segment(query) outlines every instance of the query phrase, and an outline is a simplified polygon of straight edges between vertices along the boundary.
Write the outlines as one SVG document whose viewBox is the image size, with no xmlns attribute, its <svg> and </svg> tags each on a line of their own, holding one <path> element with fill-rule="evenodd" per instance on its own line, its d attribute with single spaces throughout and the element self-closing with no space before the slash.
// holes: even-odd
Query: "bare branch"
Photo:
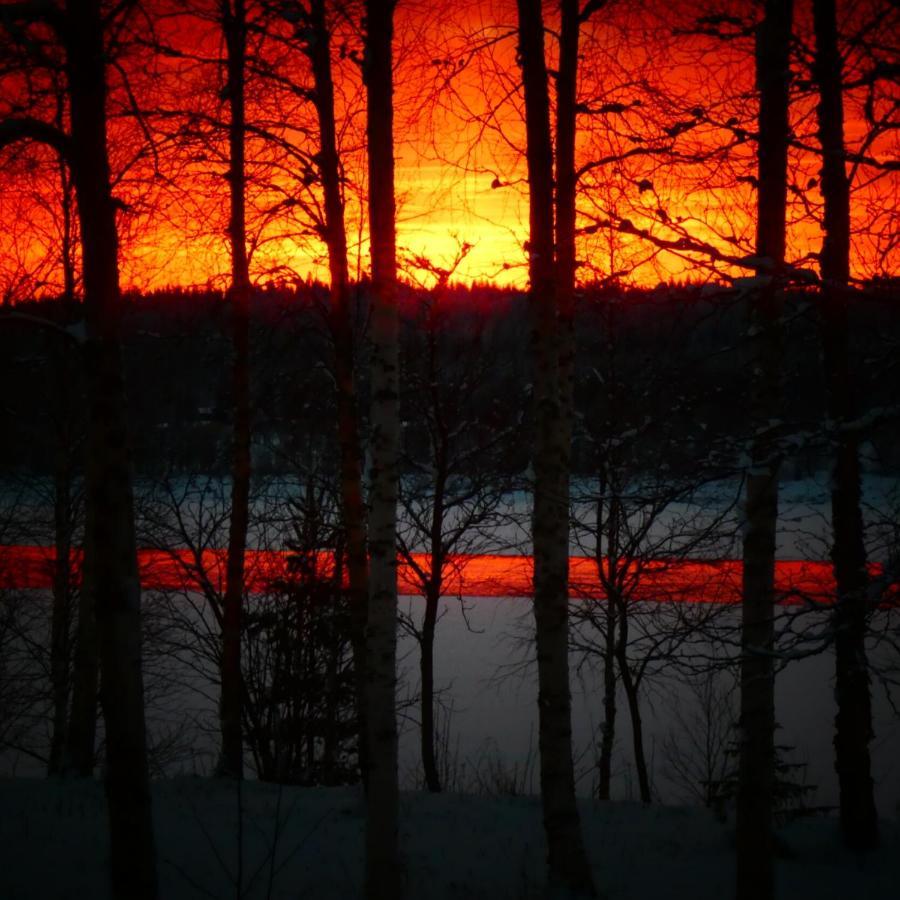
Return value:
<svg viewBox="0 0 900 900">
<path fill-rule="evenodd" d="M 38 119 L 30 117 L 13 117 L 0 122 L 0 150 L 19 141 L 32 141 L 50 146 L 66 160 L 70 160 L 70 140 L 67 134 L 55 126 Z"/>
</svg>

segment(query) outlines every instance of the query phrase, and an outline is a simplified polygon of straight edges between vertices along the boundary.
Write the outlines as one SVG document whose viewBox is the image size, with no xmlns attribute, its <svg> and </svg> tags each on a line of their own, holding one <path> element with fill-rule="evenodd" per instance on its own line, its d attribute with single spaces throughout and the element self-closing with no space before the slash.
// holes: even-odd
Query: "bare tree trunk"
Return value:
<svg viewBox="0 0 900 900">
<path fill-rule="evenodd" d="M 61 427 L 55 457 L 54 490 L 54 533 L 55 555 L 52 595 L 51 632 L 51 680 L 53 700 L 53 709 L 50 753 L 48 763 L 48 774 L 53 775 L 61 772 L 66 741 L 66 731 L 71 684 L 70 675 L 70 632 L 73 598 L 72 593 L 72 474 L 68 446 L 64 441 L 67 429 Z M 57 368 L 57 395 L 63 408 L 62 415 L 68 414 L 68 395 L 65 358 L 54 361 Z"/>
<path fill-rule="evenodd" d="M 616 716 L 617 712 L 616 697 L 617 684 L 616 673 L 615 643 L 616 627 L 615 605 L 607 598 L 606 605 L 606 631 L 602 655 L 604 688 L 603 707 L 604 720 L 602 724 L 599 766 L 599 780 L 597 798 L 606 801 L 610 799 L 612 756 L 615 738 Z"/>
<path fill-rule="evenodd" d="M 435 738 L 434 693 L 434 642 L 439 596 L 439 589 L 430 588 L 426 593 L 425 602 L 426 606 L 421 638 L 420 676 L 421 686 L 421 752 L 426 785 L 430 792 L 437 793 L 442 790 L 436 759 Z"/>
<path fill-rule="evenodd" d="M 599 477 L 596 522 L 595 552 L 599 578 L 605 589 L 606 598 L 605 607 L 606 629 L 602 655 L 604 670 L 604 723 L 601 742 L 599 800 L 610 800 L 611 766 L 615 735 L 617 708 L 617 635 L 620 626 L 615 598 L 617 573 L 619 566 L 619 533 L 621 505 L 611 472 L 615 471 L 618 461 L 615 453 L 606 448 L 598 461 Z M 605 308 L 607 332 L 606 373 L 607 397 L 610 404 L 610 421 L 617 421 L 618 393 L 614 332 L 615 319 L 612 308 L 608 303 Z M 604 520 L 607 541 L 606 560 L 603 549 Z M 609 513 L 605 518 L 605 495 L 609 496 Z M 627 616 L 627 608 L 623 608 L 622 615 Z"/>
<path fill-rule="evenodd" d="M 73 453 L 76 442 L 72 424 L 72 393 L 70 378 L 72 348 L 66 338 L 55 340 L 51 351 L 55 383 L 56 441 L 54 487 L 54 535 L 55 553 L 51 631 L 51 679 L 54 699 L 50 756 L 48 763 L 48 775 L 60 774 L 66 768 L 66 748 L 68 741 L 69 702 L 72 694 L 74 673 L 70 670 L 72 647 L 71 623 L 74 610 L 74 565 L 72 542 L 75 523 L 73 505 Z M 60 253 L 63 278 L 62 315 L 66 325 L 76 300 L 74 217 L 74 200 L 71 175 L 66 160 L 61 156 L 59 160 L 62 222 L 61 249 Z M 90 692 L 93 699 L 86 713 L 92 720 L 88 730 L 89 750 L 85 754 L 89 767 L 93 768 L 93 735 L 96 718 L 97 664 L 95 651 L 93 657 L 93 676 Z M 61 91 L 57 99 L 56 125 L 62 130 L 65 126 L 65 99 Z"/>
<path fill-rule="evenodd" d="M 334 94 L 329 33 L 324 0 L 312 0 L 310 7 L 311 38 L 306 49 L 312 65 L 315 87 L 315 100 L 320 132 L 319 170 L 323 188 L 325 215 L 325 238 L 328 251 L 331 288 L 331 305 L 341 473 L 341 512 L 346 535 L 352 630 L 351 636 L 356 682 L 360 769 L 365 783 L 367 779 L 365 710 L 366 622 L 369 585 L 366 512 L 363 491 L 359 419 L 356 394 L 353 330 L 350 303 L 351 293 L 347 252 L 347 242 L 336 131 Z"/>
<path fill-rule="evenodd" d="M 370 554 L 366 700 L 368 772 L 365 889 L 368 900 L 396 900 L 401 894 L 398 836 L 398 810 L 397 731 L 395 707 L 396 675 L 397 585 L 396 530 L 400 444 L 398 364 L 398 331 L 393 136 L 393 80 L 392 76 L 393 0 L 367 0 L 365 7 L 365 59 L 363 71 L 367 95 L 367 130 L 369 189 L 369 224 L 372 263 L 371 364 L 371 398 L 372 460 L 369 535 Z"/>
<path fill-rule="evenodd" d="M 835 457 L 831 496 L 833 539 L 832 557 L 838 596 L 833 615 L 836 673 L 835 767 L 839 778 L 841 829 L 846 846 L 856 849 L 871 849 L 878 845 L 878 829 L 869 746 L 873 735 L 868 661 L 866 652 L 868 575 L 861 508 L 861 486 L 857 435 L 840 427 L 854 417 L 853 375 L 849 363 L 849 327 L 846 290 L 849 281 L 850 235 L 850 188 L 845 162 L 842 61 L 838 46 L 835 0 L 815 0 L 813 6 L 816 43 L 814 69 L 820 95 L 817 111 L 819 138 L 823 155 L 821 186 L 824 202 L 824 239 L 820 257 L 822 289 L 822 350 L 826 384 L 828 414 L 835 431 Z"/>
<path fill-rule="evenodd" d="M 76 441 L 72 426 L 72 400 L 70 384 L 71 348 L 68 340 L 55 335 L 49 350 L 55 386 L 53 403 L 55 423 L 54 483 L 54 547 L 55 551 L 52 594 L 50 650 L 50 669 L 53 704 L 48 775 L 61 774 L 64 766 L 70 698 L 72 687 L 71 657 L 72 645 L 71 629 L 74 599 L 72 539 L 74 527 L 73 490 L 73 452 Z M 68 314 L 74 299 L 74 269 L 72 263 L 71 235 L 72 199 L 66 162 L 60 159 L 60 171 L 63 194 L 63 240 L 62 253 L 64 282 L 63 309 L 63 323 L 67 323 Z M 93 715 L 95 720 L 97 707 L 94 703 Z"/>
<path fill-rule="evenodd" d="M 81 583 L 78 604 L 74 660 L 72 678 L 72 697 L 62 763 L 62 774 L 91 778 L 94 770 L 99 674 L 99 663 L 95 601 L 95 591 L 91 569 L 91 563 L 95 555 L 90 546 L 93 532 L 92 522 L 93 512 L 89 500 L 85 512 L 85 535 Z"/>
<path fill-rule="evenodd" d="M 736 895 L 739 900 L 766 900 L 774 895 L 772 815 L 774 795 L 774 598 L 775 540 L 777 520 L 779 457 L 772 423 L 779 417 L 781 401 L 781 300 L 777 280 L 784 262 L 787 173 L 789 54 L 792 18 L 791 0 L 766 0 L 764 18 L 757 32 L 756 63 L 759 106 L 757 255 L 771 260 L 774 274 L 755 300 L 751 314 L 755 332 L 750 403 L 754 433 L 746 489 L 743 557 L 740 745 L 737 811 L 737 844 Z"/>
<path fill-rule="evenodd" d="M 616 657 L 618 662 L 619 672 L 626 698 L 632 730 L 632 743 L 635 766 L 638 776 L 639 791 L 642 803 L 650 803 L 652 799 L 649 773 L 644 750 L 643 731 L 637 684 L 630 668 L 627 653 L 629 628 L 627 612 L 621 597 L 610 598 L 618 608 L 617 616 L 619 625 L 618 638 L 616 645 Z"/>
<path fill-rule="evenodd" d="M 421 678 L 421 751 L 426 784 L 430 792 L 441 792 L 441 786 L 436 759 L 434 703 L 434 643 L 439 601 L 442 589 L 445 554 L 443 534 L 448 473 L 449 434 L 438 388 L 437 327 L 436 317 L 431 316 L 427 324 L 429 390 L 435 419 L 432 443 L 435 476 L 429 539 L 430 568 L 425 596 L 426 605 L 421 638 L 420 674 Z"/>
<path fill-rule="evenodd" d="M 101 698 L 106 728 L 106 789 L 109 813 L 112 887 L 114 897 L 141 900 L 158 896 L 146 745 L 141 662 L 140 587 L 137 568 L 130 455 L 128 450 L 123 369 L 119 323 L 121 303 L 118 278 L 117 235 L 107 151 L 104 29 L 99 0 L 72 0 L 65 9 L 66 67 L 70 96 L 72 163 L 81 229 L 87 336 L 85 355 L 89 411 L 87 493 L 89 533 L 86 538 L 87 566 L 94 595 L 102 682 Z"/>
<path fill-rule="evenodd" d="M 62 689 L 56 696 L 54 738 L 63 737 L 61 748 L 51 750 L 50 773 L 92 777 L 94 767 L 99 669 L 93 591 L 90 586 L 86 559 L 90 554 L 85 550 L 78 596 L 74 660 L 65 698 L 67 719 L 60 729 L 58 717 L 63 696 Z M 53 666 L 61 666 L 61 647 L 57 643 L 69 630 L 56 623 L 58 614 L 72 615 L 71 503 L 71 467 L 72 437 L 68 432 L 70 394 L 68 378 L 68 342 L 60 342 L 57 397 L 66 426 L 58 438 L 56 502 L 70 506 L 66 510 L 58 506 L 55 517 L 56 567 L 54 585 L 54 635 L 52 641 L 55 657 Z M 63 226 L 61 257 L 62 262 L 64 315 L 68 318 L 76 302 L 76 241 L 74 225 L 75 215 L 72 176 L 66 161 L 60 158 Z M 62 128 L 65 122 L 64 104 L 61 98 L 56 123 Z"/>
<path fill-rule="evenodd" d="M 77 241 L 75 231 L 75 201 L 72 176 L 65 158 L 60 156 L 59 161 L 62 225 L 60 256 L 63 278 L 63 301 L 64 315 L 68 316 L 76 302 L 76 261 Z M 65 129 L 65 98 L 61 92 L 57 97 L 56 125 L 61 131 Z M 63 347 L 63 357 L 67 356 L 67 348 Z"/>
<path fill-rule="evenodd" d="M 575 795 L 571 727 L 571 704 L 568 664 L 568 469 L 571 417 L 564 407 L 570 395 L 560 370 L 568 364 L 561 356 L 558 314 L 557 277 L 554 255 L 553 159 L 541 6 L 539 0 L 518 0 L 519 48 L 525 96 L 529 209 L 529 255 L 530 301 L 532 305 L 536 432 L 533 528 L 534 558 L 534 602 L 538 671 L 540 775 L 544 825 L 548 849 L 548 883 L 551 891 L 565 889 L 588 897 L 594 894 L 591 872 L 583 844 Z"/>
<path fill-rule="evenodd" d="M 568 473 L 570 464 L 574 400 L 575 343 L 574 324 L 577 261 L 576 256 L 576 200 L 577 178 L 575 164 L 577 79 L 580 27 L 579 0 L 560 0 L 561 22 L 558 71 L 556 81 L 556 152 L 555 165 L 556 185 L 555 208 L 556 270 L 556 300 L 558 315 L 560 418 L 564 429 L 560 436 L 560 449 L 565 452 L 565 466 Z M 567 476 L 564 486 L 567 508 L 569 500 L 569 484 Z"/>
<path fill-rule="evenodd" d="M 620 530 L 623 514 L 618 485 L 613 481 L 613 495 L 610 500 L 610 509 L 608 523 L 608 553 L 606 585 L 609 607 L 614 610 L 614 619 L 617 629 L 614 640 L 610 641 L 625 695 L 631 725 L 633 754 L 641 802 L 648 803 L 652 802 L 650 779 L 644 748 L 643 729 L 639 699 L 639 684 L 632 672 L 628 657 L 629 629 L 629 613 L 627 604 L 619 589 L 621 567 L 628 567 L 620 558 Z M 610 378 L 611 390 L 616 391 L 615 367 L 610 365 Z M 610 464 L 615 465 L 619 460 L 610 459 Z M 613 691 L 615 688 L 615 676 L 613 675 Z M 611 351 L 610 360 L 614 359 Z"/>
<path fill-rule="evenodd" d="M 250 281 L 246 246 L 245 101 L 246 19 L 244 0 L 222 0 L 221 17 L 227 52 L 226 94 L 230 112 L 229 131 L 229 171 L 230 217 L 228 230 L 232 268 L 230 289 L 233 349 L 232 372 L 233 407 L 231 507 L 226 570 L 226 587 L 223 603 L 220 715 L 221 725 L 221 750 L 217 768 L 218 774 L 239 779 L 243 777 L 241 639 L 245 555 L 249 514 L 250 459 L 249 316 Z"/>
<path fill-rule="evenodd" d="M 329 647 L 327 651 L 325 714 L 322 755 L 323 782 L 327 785 L 336 784 L 336 752 L 338 747 L 337 732 L 339 708 L 339 691 L 337 685 L 341 652 L 340 636 L 333 623 L 329 623 Z"/>
</svg>

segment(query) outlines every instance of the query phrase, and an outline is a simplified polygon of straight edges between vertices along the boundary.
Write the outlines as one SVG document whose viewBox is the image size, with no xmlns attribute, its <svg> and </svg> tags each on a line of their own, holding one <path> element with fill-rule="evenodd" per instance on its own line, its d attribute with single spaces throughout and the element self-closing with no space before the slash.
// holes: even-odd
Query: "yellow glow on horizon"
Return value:
<svg viewBox="0 0 900 900">
<path fill-rule="evenodd" d="M 751 137 L 735 143 L 732 121 L 754 128 L 752 42 L 727 44 L 699 36 L 671 41 L 625 4 L 593 19 L 584 30 L 579 96 L 587 112 L 579 117 L 578 165 L 609 159 L 586 173 L 579 201 L 581 279 L 610 279 L 648 287 L 665 280 L 723 278 L 741 271 L 724 263 L 709 266 L 700 255 L 666 250 L 616 225 L 621 219 L 665 242 L 688 236 L 736 259 L 753 252 L 755 145 Z M 396 56 L 396 175 L 398 255 L 403 278 L 428 284 L 429 275 L 409 262 L 424 256 L 436 267 L 450 267 L 464 242 L 472 248 L 452 277 L 459 282 L 487 281 L 501 287 L 525 287 L 528 210 L 520 84 L 515 49 L 513 0 L 473 0 L 449 6 L 441 17 L 414 1 L 398 5 Z M 134 83 L 152 98 L 177 98 L 182 119 L 155 121 L 163 180 L 142 148 L 144 134 L 126 114 L 111 119 L 110 144 L 113 170 L 124 175 L 115 192 L 126 208 L 119 214 L 122 285 L 142 292 L 169 286 L 225 287 L 229 270 L 225 139 L 199 134 L 204 116 L 218 115 L 219 67 L 167 58 L 161 64 L 160 82 Z M 315 156 L 315 116 L 308 100 L 273 95 L 255 85 L 248 96 L 248 119 L 264 122 L 294 143 L 299 155 L 265 149 L 258 138 L 248 137 L 250 237 L 254 281 L 328 279 L 326 250 L 309 217 L 321 201 L 314 181 L 304 177 L 299 159 Z M 24 155 L 0 182 L 0 215 L 8 225 L 0 235 L 0 276 L 6 283 L 30 274 L 45 294 L 60 289 L 53 248 L 59 232 L 58 179 L 53 160 L 40 153 L 31 169 Z M 337 48 L 357 48 L 359 33 L 346 23 L 334 41 L 338 130 L 346 176 L 346 217 L 351 273 L 364 275 L 369 265 L 365 213 L 365 98 L 357 63 Z M 854 272 L 865 277 L 897 271 L 900 248 L 890 242 L 900 195 L 900 172 L 876 176 L 862 168 L 854 197 Z M 814 103 L 809 95 L 794 102 L 792 126 L 807 148 L 792 149 L 788 239 L 789 258 L 813 267 L 821 239 Z M 178 6 L 161 27 L 165 36 L 215 60 L 221 41 L 213 21 L 198 23 Z M 865 96 L 848 94 L 846 134 L 850 151 L 866 142 Z M 864 149 L 873 159 L 900 159 L 900 133 L 895 128 Z M 308 66 L 299 50 L 287 56 L 285 72 L 299 84 L 309 84 Z M 673 124 L 684 129 L 671 139 L 673 156 L 666 157 L 666 134 Z M 111 89 L 115 113 L 128 105 Z M 555 42 L 548 37 L 548 60 L 554 66 Z"/>
</svg>

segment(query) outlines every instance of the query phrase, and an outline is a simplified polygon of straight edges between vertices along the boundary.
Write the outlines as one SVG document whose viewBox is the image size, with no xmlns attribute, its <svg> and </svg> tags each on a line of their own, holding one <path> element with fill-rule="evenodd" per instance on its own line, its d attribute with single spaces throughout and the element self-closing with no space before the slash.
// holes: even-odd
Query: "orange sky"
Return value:
<svg viewBox="0 0 900 900">
<path fill-rule="evenodd" d="M 736 257 L 752 252 L 754 191 L 747 181 L 755 169 L 753 140 L 735 144 L 735 128 L 754 128 L 752 47 L 747 39 L 723 42 L 707 37 L 672 39 L 673 11 L 648 3 L 613 5 L 584 28 L 579 99 L 590 112 L 579 117 L 579 164 L 619 157 L 585 174 L 579 225 L 593 230 L 581 238 L 582 276 L 651 285 L 671 277 L 718 278 L 681 255 L 657 252 L 651 244 L 603 224 L 613 214 L 670 241 L 686 233 Z M 453 259 L 462 241 L 475 246 L 456 274 L 459 279 L 524 285 L 527 211 L 520 90 L 514 38 L 515 10 L 511 0 L 431 4 L 400 0 L 396 32 L 396 111 L 398 238 L 403 258 L 422 254 L 441 266 Z M 121 177 L 115 192 L 128 206 L 120 216 L 123 286 L 143 290 L 173 284 L 224 284 L 229 262 L 224 230 L 228 212 L 221 139 L 201 138 L 180 112 L 220 116 L 219 36 L 213 24 L 185 16 L 182 3 L 168 6 L 177 13 L 160 21 L 160 33 L 178 50 L 207 60 L 149 57 L 147 50 L 133 50 L 121 60 L 133 94 L 148 111 L 142 128 L 136 126 L 118 74 L 113 74 L 110 133 L 112 164 Z M 325 275 L 324 249 L 301 210 L 317 203 L 316 187 L 304 183 L 297 159 L 315 152 L 312 104 L 252 79 L 248 119 L 298 149 L 299 157 L 267 148 L 250 137 L 253 268 L 257 280 Z M 46 293 L 58 286 L 58 176 L 53 158 L 32 154 L 18 157 L 0 180 L 0 215 L 10 225 L 0 237 L 0 281 L 36 274 Z M 340 136 L 347 179 L 347 221 L 354 268 L 368 263 L 360 210 L 365 192 L 364 101 L 357 64 L 347 57 L 359 46 L 359 34 L 343 23 L 334 36 Z M 857 169 L 855 271 L 861 278 L 897 270 L 897 248 L 885 252 L 896 229 L 900 174 L 875 178 L 874 168 Z M 819 249 L 818 161 L 811 152 L 794 150 L 791 161 L 790 251 L 795 260 Z M 304 56 L 271 39 L 260 48 L 263 56 L 294 83 L 309 84 Z M 859 91 L 846 101 L 848 139 L 857 147 L 866 135 L 865 96 Z M 795 135 L 810 146 L 815 143 L 812 101 L 798 96 L 793 112 Z M 865 149 L 870 158 L 898 160 L 897 129 Z M 897 104 L 898 88 L 889 85 L 875 98 L 877 115 Z M 556 48 L 551 36 L 547 50 L 552 68 Z M 406 276 L 414 280 L 423 274 L 407 265 Z M 147 132 L 153 135 L 152 152 L 145 149 Z"/>
</svg>

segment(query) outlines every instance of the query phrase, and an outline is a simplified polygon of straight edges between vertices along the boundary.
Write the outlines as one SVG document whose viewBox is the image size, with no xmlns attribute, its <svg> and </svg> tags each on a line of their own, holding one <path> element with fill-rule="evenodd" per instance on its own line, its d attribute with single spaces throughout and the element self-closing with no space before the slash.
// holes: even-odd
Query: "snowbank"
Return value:
<svg viewBox="0 0 900 900">
<path fill-rule="evenodd" d="M 454 898 L 526 899 L 540 896 L 544 854 L 539 801 L 533 797 L 443 796 L 409 793 L 402 796 L 401 822 L 408 900 L 448 900 Z M 346 900 L 360 896 L 363 826 L 362 794 L 355 788 L 283 788 L 248 781 L 242 788 L 244 848 L 243 880 L 246 898 Z M 582 807 L 585 830 L 598 885 L 614 900 L 721 900 L 733 895 L 732 830 L 701 808 L 585 803 Z M 105 864 L 107 849 L 104 796 L 101 784 L 21 779 L 0 781 L 0 848 L 0 896 L 7 900 L 106 899 Z M 161 893 L 163 900 L 234 897 L 238 830 L 236 789 L 209 779 L 185 778 L 153 783 Z M 808 896 L 823 900 L 851 897 L 881 900 L 895 897 L 900 873 L 900 830 L 895 822 L 884 822 L 882 848 L 868 857 L 857 857 L 839 848 L 835 820 L 807 820 L 782 830 L 783 853 L 777 867 L 778 897 L 787 900 Z"/>
</svg>

